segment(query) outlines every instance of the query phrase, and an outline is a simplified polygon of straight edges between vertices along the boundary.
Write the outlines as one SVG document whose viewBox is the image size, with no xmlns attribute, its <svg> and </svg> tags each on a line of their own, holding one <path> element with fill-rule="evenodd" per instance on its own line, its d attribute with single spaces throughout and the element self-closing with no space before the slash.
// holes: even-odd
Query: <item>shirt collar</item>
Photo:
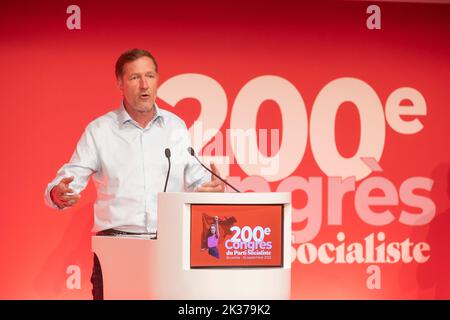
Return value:
<svg viewBox="0 0 450 320">
<path fill-rule="evenodd" d="M 130 121 L 134 121 L 130 116 L 126 110 L 124 106 L 124 102 L 122 101 L 119 109 L 118 120 L 119 124 L 122 125 Z M 153 119 L 151 120 L 150 124 L 154 122 L 159 121 L 161 125 L 164 125 L 165 121 L 165 120 L 160 108 L 157 105 L 155 101 L 154 105 L 155 111 L 155 115 Z"/>
</svg>

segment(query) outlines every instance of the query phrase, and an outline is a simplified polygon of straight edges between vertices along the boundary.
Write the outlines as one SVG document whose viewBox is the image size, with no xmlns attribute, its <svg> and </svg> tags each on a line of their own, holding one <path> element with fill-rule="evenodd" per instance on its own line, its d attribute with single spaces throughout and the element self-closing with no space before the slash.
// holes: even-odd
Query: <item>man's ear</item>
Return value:
<svg viewBox="0 0 450 320">
<path fill-rule="evenodd" d="M 118 88 L 122 91 L 123 91 L 123 82 L 122 77 L 117 77 L 116 80 L 116 84 Z"/>
</svg>

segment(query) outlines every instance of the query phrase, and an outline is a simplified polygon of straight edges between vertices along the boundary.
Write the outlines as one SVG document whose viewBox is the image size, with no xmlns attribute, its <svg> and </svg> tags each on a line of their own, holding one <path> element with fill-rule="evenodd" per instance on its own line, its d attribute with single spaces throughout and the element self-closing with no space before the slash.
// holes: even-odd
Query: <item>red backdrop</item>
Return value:
<svg viewBox="0 0 450 320">
<path fill-rule="evenodd" d="M 292 299 L 415 299 L 450 298 L 449 272 L 449 171 L 450 167 L 448 89 L 450 77 L 450 4 L 377 3 L 381 11 L 381 29 L 371 30 L 366 27 L 368 2 L 315 2 L 308 4 L 273 1 L 153 2 L 135 0 L 115 3 L 107 1 L 2 2 L 0 12 L 1 116 L 1 170 L 0 243 L 2 262 L 0 267 L 1 299 L 89 299 L 91 287 L 89 280 L 92 264 L 90 237 L 95 190 L 90 183 L 77 207 L 60 213 L 44 206 L 43 190 L 62 164 L 68 161 L 83 130 L 90 121 L 118 106 L 122 98 L 114 80 L 114 65 L 119 53 L 134 47 L 149 49 L 156 57 L 160 67 L 161 93 L 157 102 L 181 116 L 190 127 L 197 118 L 217 121 L 219 134 L 245 123 L 252 129 L 278 129 L 281 145 L 277 176 L 265 176 L 244 165 L 230 164 L 227 176 L 242 188 L 257 191 L 293 191 Z M 422 242 L 413 261 L 371 262 L 327 262 L 332 253 L 329 244 L 313 263 L 314 250 L 327 242 L 337 246 L 343 242 L 351 257 L 358 255 L 354 242 L 364 246 L 366 236 L 384 234 L 384 245 L 409 239 L 414 244 Z M 403 107 L 419 104 L 422 96 L 427 110 L 418 116 L 402 116 L 403 121 L 420 121 L 422 128 L 413 134 L 401 134 L 387 121 L 388 99 L 398 88 L 412 88 L 413 98 L 399 97 Z M 68 30 L 66 7 L 75 3 L 81 10 L 81 30 Z M 72 289 L 66 282 L 72 270 L 71 265 L 81 270 L 81 286 Z M 375 159 L 383 171 L 373 171 L 359 159 L 364 156 Z M 339 199 L 339 177 L 346 179 L 351 190 Z M 233 157 L 233 151 L 215 149 L 212 155 Z M 333 128 L 329 121 L 332 108 L 340 105 Z M 262 154 L 275 156 L 276 148 L 266 152 L 259 146 Z M 370 197 L 385 195 L 376 206 Z M 250 108 L 259 99 L 260 109 Z M 176 95 L 189 85 L 187 93 Z M 339 151 L 333 153 L 327 141 Z M 211 92 L 218 96 L 202 97 Z M 188 81 L 178 81 L 183 74 Z M 402 246 L 393 244 L 391 250 Z M 345 241 L 337 240 L 345 234 Z"/>
</svg>

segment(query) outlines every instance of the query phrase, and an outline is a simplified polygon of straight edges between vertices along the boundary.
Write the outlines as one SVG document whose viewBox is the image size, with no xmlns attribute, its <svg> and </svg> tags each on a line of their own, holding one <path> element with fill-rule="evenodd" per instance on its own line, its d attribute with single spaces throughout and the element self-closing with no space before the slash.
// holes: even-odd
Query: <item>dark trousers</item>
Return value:
<svg viewBox="0 0 450 320">
<path fill-rule="evenodd" d="M 91 274 L 92 292 L 93 300 L 103 300 L 103 282 L 101 266 L 98 258 L 96 254 L 94 252 L 94 259 L 92 275 Z"/>
<path fill-rule="evenodd" d="M 96 254 L 94 253 L 93 269 L 91 277 L 92 288 L 92 292 L 93 300 L 103 300 L 103 280 L 101 266 L 100 262 Z M 106 229 L 108 230 L 101 231 L 96 234 L 98 236 L 109 236 L 132 235 L 136 235 L 136 233 L 125 232 L 112 229 Z"/>
</svg>

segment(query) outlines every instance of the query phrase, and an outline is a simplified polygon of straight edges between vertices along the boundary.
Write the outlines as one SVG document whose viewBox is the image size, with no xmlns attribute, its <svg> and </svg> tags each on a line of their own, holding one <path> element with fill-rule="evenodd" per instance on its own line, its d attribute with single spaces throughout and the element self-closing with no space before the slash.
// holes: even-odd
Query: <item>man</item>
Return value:
<svg viewBox="0 0 450 320">
<path fill-rule="evenodd" d="M 49 183 L 45 192 L 46 203 L 53 208 L 63 209 L 74 206 L 80 200 L 80 193 L 86 186 L 91 175 L 97 190 L 97 197 L 94 207 L 94 224 L 93 231 L 100 235 L 137 234 L 156 234 L 157 214 L 156 194 L 164 190 L 168 166 L 165 149 L 170 149 L 171 168 L 166 190 L 171 192 L 188 191 L 211 192 L 223 192 L 225 188 L 223 182 L 211 175 L 186 151 L 191 144 L 185 123 L 175 115 L 158 107 L 155 102 L 158 80 L 158 67 L 155 59 L 148 51 L 133 49 L 122 54 L 117 61 L 115 69 L 117 84 L 123 95 L 123 101 L 121 107 L 94 120 L 88 125 L 79 141 L 70 161 L 59 170 L 55 179 Z M 94 254 L 94 267 L 92 278 L 94 299 L 103 299 L 101 268 L 97 258 Z M 219 175 L 217 168 L 211 163 L 211 170 Z"/>
</svg>

